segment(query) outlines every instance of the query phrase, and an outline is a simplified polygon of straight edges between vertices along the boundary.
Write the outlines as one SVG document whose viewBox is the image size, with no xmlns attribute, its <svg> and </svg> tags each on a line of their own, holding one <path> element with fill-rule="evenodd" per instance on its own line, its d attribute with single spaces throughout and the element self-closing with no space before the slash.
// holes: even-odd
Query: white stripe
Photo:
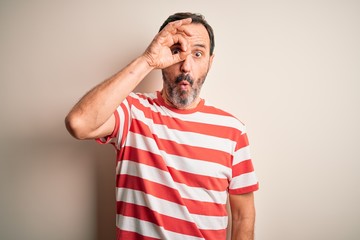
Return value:
<svg viewBox="0 0 360 240">
<path fill-rule="evenodd" d="M 244 147 L 240 149 L 234 153 L 233 161 L 233 165 L 235 165 L 243 161 L 248 160 L 251 158 L 250 153 L 250 148 L 251 147 L 247 146 L 245 147 Z"/>
<path fill-rule="evenodd" d="M 184 144 L 196 147 L 199 147 L 213 149 L 229 153 L 235 148 L 236 142 L 226 138 L 221 138 L 203 134 L 191 132 L 187 132 L 173 129 L 169 129 L 166 125 L 159 124 L 155 124 L 152 119 L 146 118 L 143 112 L 139 109 L 134 106 L 133 105 L 132 110 L 136 119 L 140 121 L 149 126 L 153 134 L 157 135 L 159 138 L 176 142 L 180 144 Z"/>
<path fill-rule="evenodd" d="M 190 240 L 205 240 L 202 238 L 200 238 L 192 236 L 182 234 L 174 232 L 167 230 L 160 226 L 158 226 L 150 222 L 130 217 L 125 216 L 117 215 L 117 226 L 121 229 L 127 231 L 136 232 L 144 236 L 162 239 L 185 240 L 183 239 Z"/>
<path fill-rule="evenodd" d="M 125 174 L 137 177 L 164 185 L 171 188 L 176 189 L 174 182 L 171 177 L 170 173 L 151 166 L 126 160 L 121 160 L 123 161 L 120 161 L 117 167 L 117 173 L 120 174 Z"/>
<path fill-rule="evenodd" d="M 228 216 L 209 216 L 194 214 L 192 214 L 192 216 L 195 220 L 196 222 L 201 223 L 199 227 L 200 229 L 207 230 L 222 230 L 227 228 L 228 224 Z"/>
<path fill-rule="evenodd" d="M 158 147 L 154 139 L 146 137 L 140 134 L 129 132 L 126 145 L 139 149 L 151 152 L 151 153 L 162 156 L 167 165 L 174 168 L 174 169 L 205 176 L 220 178 L 224 178 L 228 179 L 231 175 L 231 168 L 225 166 L 217 163 L 196 159 L 192 159 L 175 155 L 169 154 L 164 151 L 158 149 Z"/>
<path fill-rule="evenodd" d="M 258 182 L 255 172 L 249 172 L 251 173 L 242 174 L 238 176 L 233 178 L 230 183 L 230 189 L 234 189 L 246 187 L 254 185 Z"/>
<path fill-rule="evenodd" d="M 145 193 L 141 191 L 123 188 L 117 188 L 117 201 L 122 201 L 136 205 L 149 207 L 153 211 L 171 217 L 194 223 L 201 229 L 221 230 L 226 228 L 228 219 L 227 216 L 208 216 L 196 214 L 191 214 L 185 206 L 162 199 Z M 168 210 L 171 209 L 171 211 Z"/>
<path fill-rule="evenodd" d="M 129 131 L 126 142 L 126 146 L 130 146 L 138 149 L 148 151 L 154 154 L 161 155 L 160 151 L 154 139 L 147 137 L 144 136 L 140 134 L 134 133 L 130 131 Z"/>
<path fill-rule="evenodd" d="M 227 191 L 222 191 L 208 190 L 203 188 L 195 187 L 191 187 L 184 184 L 174 182 L 169 172 L 164 171 L 154 167 L 126 160 L 122 160 L 117 167 L 117 173 L 122 174 L 126 174 L 137 177 L 164 185 L 178 191 L 182 198 L 205 202 L 216 203 L 221 204 L 225 204 L 227 199 Z"/>
<path fill-rule="evenodd" d="M 178 170 L 194 174 L 224 179 L 229 179 L 232 173 L 231 168 L 217 163 L 200 160 L 183 157 L 175 155 L 169 154 L 163 151 L 161 151 L 162 156 L 166 159 L 166 162 L 168 166 Z"/>
<path fill-rule="evenodd" d="M 225 204 L 227 199 L 227 191 L 222 191 L 208 190 L 203 188 L 195 187 L 190 187 L 184 184 L 176 183 L 174 184 L 176 184 L 182 198 L 187 199 L 205 202 L 216 203 L 221 204 Z"/>
<path fill-rule="evenodd" d="M 233 117 L 207 113 L 197 112 L 190 114 L 179 114 L 174 112 L 170 112 L 172 117 L 180 119 L 184 121 L 188 121 L 200 123 L 209 124 L 228 127 L 236 128 L 242 132 L 245 132 L 245 128 L 243 124 L 240 121 Z"/>
</svg>

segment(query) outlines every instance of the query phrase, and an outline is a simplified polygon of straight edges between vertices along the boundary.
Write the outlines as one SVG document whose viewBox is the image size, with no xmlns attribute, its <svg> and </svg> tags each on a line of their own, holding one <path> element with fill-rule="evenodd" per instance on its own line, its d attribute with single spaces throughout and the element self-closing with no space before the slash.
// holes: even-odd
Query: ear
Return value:
<svg viewBox="0 0 360 240">
<path fill-rule="evenodd" d="M 212 54 L 209 59 L 209 69 L 207 70 L 210 70 L 212 65 L 213 60 L 215 56 L 215 54 Z"/>
</svg>

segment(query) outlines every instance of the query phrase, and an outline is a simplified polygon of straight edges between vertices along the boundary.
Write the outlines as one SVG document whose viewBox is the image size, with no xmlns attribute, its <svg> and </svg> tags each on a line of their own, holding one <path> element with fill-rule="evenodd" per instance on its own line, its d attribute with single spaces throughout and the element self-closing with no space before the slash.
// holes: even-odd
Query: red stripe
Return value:
<svg viewBox="0 0 360 240">
<path fill-rule="evenodd" d="M 241 162 L 233 166 L 233 171 L 232 169 L 233 175 L 233 177 L 239 176 L 239 175 L 252 172 L 254 171 L 253 165 L 251 160 L 250 159 Z"/>
<path fill-rule="evenodd" d="M 219 115 L 228 117 L 232 117 L 235 118 L 234 116 L 229 113 L 222 110 L 213 106 L 211 106 L 205 105 L 201 111 L 201 112 L 211 114 Z"/>
<path fill-rule="evenodd" d="M 229 189 L 229 193 L 232 194 L 243 194 L 253 192 L 259 189 L 259 183 L 257 183 L 257 184 L 241 188 L 235 189 Z"/>
<path fill-rule="evenodd" d="M 249 143 L 248 138 L 246 133 L 243 134 L 238 137 L 236 146 L 235 151 L 237 151 L 242 148 L 249 146 Z"/>
<path fill-rule="evenodd" d="M 120 159 L 129 160 L 139 163 L 158 168 L 159 169 L 165 171 L 167 171 L 167 167 L 162 156 L 153 153 L 148 151 L 143 150 L 128 146 L 125 146 L 123 149 L 122 153 L 124 153 L 120 156 Z"/>
<path fill-rule="evenodd" d="M 147 207 L 137 205 L 129 203 L 123 202 L 117 202 L 117 213 L 126 216 L 135 218 L 141 220 L 150 222 L 156 225 L 161 226 L 166 230 L 174 232 L 197 237 L 201 237 L 201 234 L 197 228 L 196 224 L 191 222 L 172 217 L 153 211 Z"/>
<path fill-rule="evenodd" d="M 222 191 L 226 191 L 227 188 L 229 183 L 227 179 L 213 177 L 202 175 L 190 173 L 183 171 L 177 170 L 171 167 L 168 167 L 168 170 L 172 177 L 175 182 L 186 184 L 187 186 L 205 188 L 203 189 L 209 190 Z"/>
<path fill-rule="evenodd" d="M 125 188 L 130 189 L 141 191 L 147 194 L 149 194 L 159 198 L 183 205 L 183 203 L 181 203 L 181 197 L 176 189 L 171 188 L 164 185 L 134 176 L 128 175 L 117 175 L 117 187 Z"/>
<path fill-rule="evenodd" d="M 231 155 L 225 152 L 207 148 L 192 146 L 184 144 L 180 144 L 173 141 L 166 140 L 160 139 L 155 136 L 154 137 L 158 144 L 159 148 L 165 151 L 165 148 L 168 154 L 171 154 L 192 159 L 204 160 L 204 161 L 216 163 L 228 167 L 231 163 L 231 159 L 232 159 Z"/>
<path fill-rule="evenodd" d="M 153 138 L 153 133 L 148 125 L 141 121 L 136 119 L 132 119 L 131 125 L 130 127 L 130 131 L 150 138 Z"/>
</svg>

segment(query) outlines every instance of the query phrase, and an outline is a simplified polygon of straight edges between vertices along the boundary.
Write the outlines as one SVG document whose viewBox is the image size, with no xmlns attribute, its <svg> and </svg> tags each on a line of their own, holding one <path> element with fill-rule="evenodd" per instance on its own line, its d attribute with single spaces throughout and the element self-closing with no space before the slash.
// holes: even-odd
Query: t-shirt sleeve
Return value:
<svg viewBox="0 0 360 240">
<path fill-rule="evenodd" d="M 229 187 L 229 194 L 243 194 L 251 192 L 258 190 L 259 186 L 257 177 L 255 173 L 253 165 L 250 154 L 250 148 L 248 138 L 246 132 L 242 132 L 239 136 L 237 141 L 237 145 L 235 151 L 233 155 L 232 168 L 232 176 Z"/>
<path fill-rule="evenodd" d="M 109 143 L 115 146 L 116 149 L 120 149 L 125 143 L 126 137 L 128 133 L 130 126 L 130 121 L 131 113 L 130 115 L 131 103 L 132 99 L 130 95 L 118 106 L 114 113 L 115 120 L 115 124 L 113 132 L 109 135 L 101 138 L 96 139 L 97 142 L 101 144 L 107 144 Z"/>
</svg>

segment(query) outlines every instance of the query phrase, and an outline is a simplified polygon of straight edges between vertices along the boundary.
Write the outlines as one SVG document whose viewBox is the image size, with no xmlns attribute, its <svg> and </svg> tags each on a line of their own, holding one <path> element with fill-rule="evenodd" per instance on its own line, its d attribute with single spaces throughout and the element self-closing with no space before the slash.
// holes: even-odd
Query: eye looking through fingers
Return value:
<svg viewBox="0 0 360 240">
<path fill-rule="evenodd" d="M 178 46 L 173 48 L 172 47 L 171 51 L 173 55 L 178 54 L 180 54 L 181 51 L 179 47 Z"/>
</svg>

